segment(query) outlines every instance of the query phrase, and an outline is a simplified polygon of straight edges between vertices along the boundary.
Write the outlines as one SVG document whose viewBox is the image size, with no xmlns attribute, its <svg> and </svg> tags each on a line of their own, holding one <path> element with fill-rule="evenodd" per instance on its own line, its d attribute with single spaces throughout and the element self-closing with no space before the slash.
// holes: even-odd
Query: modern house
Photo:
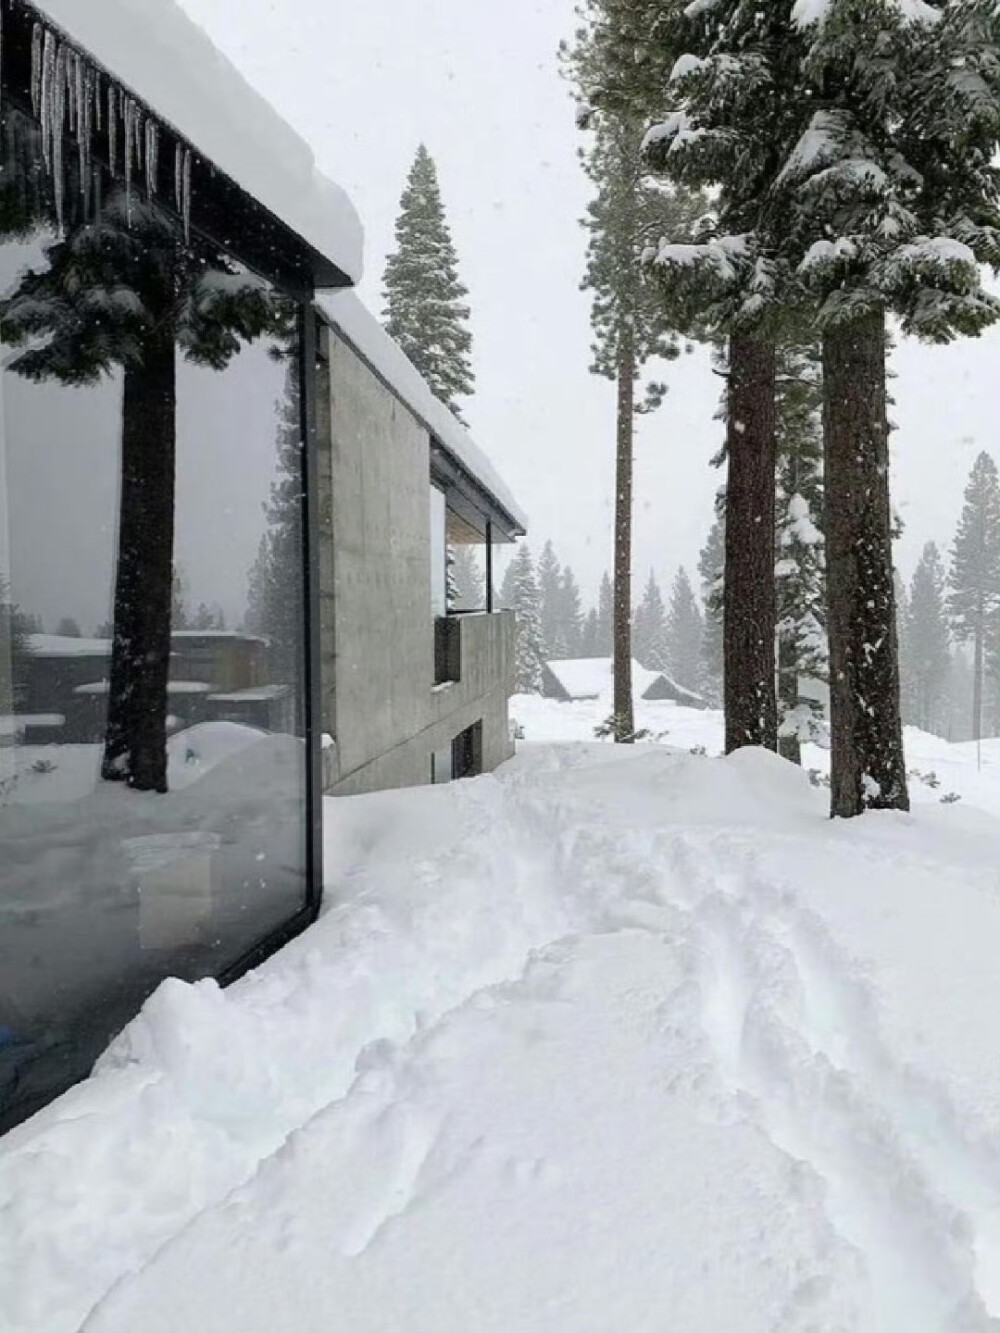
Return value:
<svg viewBox="0 0 1000 1333">
<path fill-rule="evenodd" d="M 0 437 L 0 1129 L 17 1122 L 76 1080 L 164 977 L 233 979 L 316 918 L 322 886 L 321 797 L 474 774 L 506 759 L 513 625 L 493 608 L 493 548 L 524 531 L 523 515 L 486 460 L 350 291 L 361 270 L 361 225 L 343 192 L 317 175 L 310 152 L 171 0 L 0 0 L 0 315 L 2 418 Z M 449 552 L 462 546 L 481 572 L 481 607 L 449 593 Z"/>
</svg>

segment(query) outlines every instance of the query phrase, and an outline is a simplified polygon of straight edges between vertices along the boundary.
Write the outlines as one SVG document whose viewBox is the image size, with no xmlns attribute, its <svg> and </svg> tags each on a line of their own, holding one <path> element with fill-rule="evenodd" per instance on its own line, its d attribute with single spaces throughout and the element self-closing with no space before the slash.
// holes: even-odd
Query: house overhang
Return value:
<svg viewBox="0 0 1000 1333">
<path fill-rule="evenodd" d="M 363 235 L 360 220 L 345 192 L 317 172 L 310 149 L 224 57 L 174 0 L 0 0 L 3 8 L 3 55 L 7 95 L 32 86 L 33 40 L 36 23 L 78 52 L 104 80 L 135 102 L 144 124 L 157 125 L 159 142 L 159 204 L 181 210 L 175 180 L 175 155 L 189 152 L 186 222 L 221 246 L 239 249 L 262 275 L 302 291 L 349 286 L 360 278 Z M 94 156 L 100 159 L 102 134 L 94 134 Z M 137 189 L 145 174 L 136 168 Z"/>
</svg>

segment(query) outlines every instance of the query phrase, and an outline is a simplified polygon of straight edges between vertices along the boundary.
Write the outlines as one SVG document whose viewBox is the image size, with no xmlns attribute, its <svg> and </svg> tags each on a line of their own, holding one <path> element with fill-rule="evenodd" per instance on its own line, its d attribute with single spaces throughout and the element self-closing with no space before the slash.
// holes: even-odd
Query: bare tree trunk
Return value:
<svg viewBox="0 0 1000 1333">
<path fill-rule="evenodd" d="M 984 656 L 984 614 L 980 611 L 974 634 L 974 655 L 972 739 L 978 742 L 982 736 L 982 707 Z"/>
<path fill-rule="evenodd" d="M 778 641 L 778 697 L 783 717 L 796 708 L 799 700 L 799 684 L 798 665 L 794 642 L 786 634 L 780 634 Z M 778 737 L 778 752 L 784 758 L 801 766 L 801 745 L 797 734 Z"/>
<path fill-rule="evenodd" d="M 730 339 L 727 427 L 728 476 L 727 480 L 724 591 L 724 693 L 726 754 L 746 745 L 777 749 L 777 713 L 775 674 L 776 591 L 774 574 L 776 439 L 775 397 L 776 359 L 774 342 L 739 333 Z"/>
<path fill-rule="evenodd" d="M 830 666 L 831 752 L 831 815 L 853 817 L 868 808 L 909 809 L 902 741 L 897 628 L 891 544 L 891 517 L 889 497 L 884 313 L 879 312 L 826 331 L 823 342 L 825 481 Z"/>
<path fill-rule="evenodd" d="M 618 365 L 617 390 L 617 439 L 616 462 L 613 643 L 614 704 L 613 735 L 616 743 L 631 743 L 635 733 L 631 670 L 631 600 L 633 451 L 635 368 L 634 346 L 627 338 Z"/>
<path fill-rule="evenodd" d="M 173 574 L 176 429 L 176 384 L 175 349 L 172 339 L 163 337 L 148 342 L 142 366 L 127 366 L 124 377 L 121 492 L 113 638 L 106 735 L 102 774 L 105 779 L 123 781 L 139 791 L 167 791 L 166 736 Z"/>
</svg>

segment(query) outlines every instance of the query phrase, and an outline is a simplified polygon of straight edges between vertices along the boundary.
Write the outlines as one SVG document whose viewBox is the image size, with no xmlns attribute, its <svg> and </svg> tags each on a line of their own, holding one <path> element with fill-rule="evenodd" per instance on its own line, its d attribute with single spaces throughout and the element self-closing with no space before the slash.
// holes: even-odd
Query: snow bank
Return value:
<svg viewBox="0 0 1000 1333">
<path fill-rule="evenodd" d="M 1000 1008 L 1000 741 L 976 751 L 907 732 L 909 763 L 943 770 L 945 750 L 963 801 L 941 805 L 941 790 L 915 780 L 916 811 L 830 822 L 826 796 L 801 771 L 760 750 L 713 760 L 662 746 L 529 745 L 497 775 L 443 787 L 327 802 L 329 906 L 314 928 L 234 988 L 166 982 L 106 1055 L 93 1078 L 0 1142 L 0 1327 L 9 1333 L 175 1333 L 180 1327 L 206 1333 L 488 1333 L 660 1329 L 664 1320 L 687 1333 L 836 1330 L 840 1333 L 995 1333 L 1000 1312 L 1000 1163 L 995 1134 L 1000 1081 L 993 1016 Z M 722 742 L 719 715 L 652 703 L 703 747 Z M 536 699 L 533 725 L 585 716 L 586 707 Z M 206 735 L 210 757 L 237 737 Z"/>
<path fill-rule="evenodd" d="M 245 80 L 174 0 L 31 0 L 35 6 L 203 154 L 356 283 L 361 277 L 363 236 L 359 218 L 345 192 L 317 172 L 311 150 Z"/>
<path fill-rule="evenodd" d="M 449 409 L 435 397 L 426 382 L 401 349 L 352 291 L 343 290 L 322 296 L 317 303 L 319 310 L 414 413 L 449 454 L 474 477 L 522 532 L 527 528 L 527 517 L 489 460 Z"/>
</svg>

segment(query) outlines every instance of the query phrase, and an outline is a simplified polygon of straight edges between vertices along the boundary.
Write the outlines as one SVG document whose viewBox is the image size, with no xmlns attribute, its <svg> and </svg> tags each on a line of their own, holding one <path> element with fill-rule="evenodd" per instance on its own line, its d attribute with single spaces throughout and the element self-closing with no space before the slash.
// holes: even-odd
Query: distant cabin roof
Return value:
<svg viewBox="0 0 1000 1333">
<path fill-rule="evenodd" d="M 613 691 L 613 658 L 588 658 L 584 659 L 558 659 L 549 661 L 546 665 L 571 700 L 598 698 Z M 633 659 L 632 664 L 633 693 L 640 695 L 658 678 L 659 673 L 646 669 Z"/>
<path fill-rule="evenodd" d="M 448 408 L 437 399 L 415 366 L 353 291 L 345 289 L 323 294 L 317 301 L 318 309 L 381 378 L 423 423 L 440 446 L 473 477 L 510 520 L 512 529 L 522 534 L 527 528 L 527 517 L 491 462 Z"/>
<path fill-rule="evenodd" d="M 93 58 L 195 148 L 352 282 L 361 277 L 363 233 L 359 218 L 346 192 L 317 172 L 311 149 L 234 67 L 175 0 L 29 0 L 34 8 Z"/>
<path fill-rule="evenodd" d="M 29 654 L 36 657 L 108 657 L 111 651 L 111 640 L 102 638 L 87 638 L 72 636 L 41 634 L 28 635 Z"/>
</svg>

